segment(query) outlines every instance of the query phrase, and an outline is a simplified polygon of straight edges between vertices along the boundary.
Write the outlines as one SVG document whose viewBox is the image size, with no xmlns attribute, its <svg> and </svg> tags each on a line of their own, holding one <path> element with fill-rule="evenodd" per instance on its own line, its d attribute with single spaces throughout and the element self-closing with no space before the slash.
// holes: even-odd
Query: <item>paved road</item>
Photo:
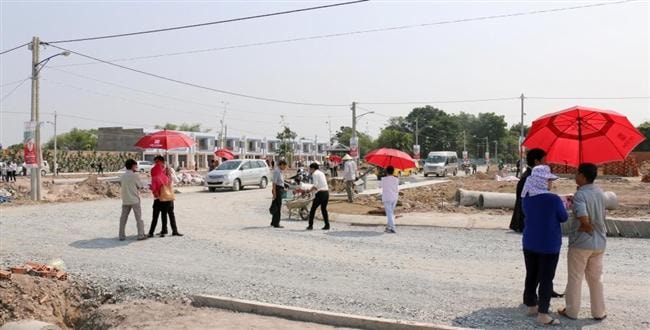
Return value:
<svg viewBox="0 0 650 330">
<path fill-rule="evenodd" d="M 334 223 L 332 231 L 305 231 L 305 222 L 284 220 L 285 229 L 269 228 L 270 190 L 247 190 L 239 192 L 209 193 L 195 189 L 178 195 L 176 211 L 180 229 L 187 236 L 159 238 L 138 242 L 132 239 L 122 242 L 116 240 L 120 207 L 118 200 L 1 208 L 0 255 L 4 264 L 33 259 L 40 262 L 61 256 L 72 273 L 94 283 L 137 297 L 156 295 L 169 296 L 203 293 L 371 316 L 407 319 L 483 328 L 526 328 L 532 326 L 534 320 L 524 317 L 520 305 L 524 271 L 519 236 L 503 230 L 398 227 L 398 235 L 384 234 L 379 227 L 356 227 Z M 606 292 L 610 316 L 602 325 L 587 321 L 563 321 L 567 327 L 647 329 L 650 325 L 650 241 L 638 239 L 610 239 L 606 259 Z M 562 291 L 566 277 L 565 252 L 557 274 L 556 288 Z M 144 200 L 144 213 L 149 215 L 151 200 Z M 135 223 L 129 222 L 128 233 L 134 234 Z M 561 301 L 553 300 L 553 308 L 561 307 Z M 584 309 L 580 317 L 588 318 L 588 310 Z"/>
</svg>

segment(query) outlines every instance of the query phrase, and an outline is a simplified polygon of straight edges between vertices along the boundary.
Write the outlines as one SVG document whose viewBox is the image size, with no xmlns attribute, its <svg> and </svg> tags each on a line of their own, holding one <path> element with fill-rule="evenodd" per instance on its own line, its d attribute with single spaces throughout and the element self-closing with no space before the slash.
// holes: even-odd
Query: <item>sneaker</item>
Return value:
<svg viewBox="0 0 650 330">
<path fill-rule="evenodd" d="M 322 230 L 330 230 L 330 226 L 329 225 L 325 225 L 327 226 L 322 227 Z"/>
<path fill-rule="evenodd" d="M 180 236 L 178 237 L 183 236 L 185 236 L 181 233 L 177 232 L 176 233 L 172 233 L 172 236 Z"/>
<path fill-rule="evenodd" d="M 396 234 L 396 233 L 395 229 L 387 229 L 386 233 Z"/>
<path fill-rule="evenodd" d="M 308 230 L 313 230 L 313 227 L 311 226 L 309 226 L 305 229 Z"/>
<path fill-rule="evenodd" d="M 271 227 L 275 228 L 284 228 L 284 226 L 278 225 L 274 226 Z"/>
<path fill-rule="evenodd" d="M 159 233 L 158 236 L 162 238 L 165 237 L 166 234 L 164 233 Z"/>
<path fill-rule="evenodd" d="M 154 234 L 153 233 L 149 233 L 148 236 L 148 238 L 153 238 L 154 236 Z"/>
</svg>

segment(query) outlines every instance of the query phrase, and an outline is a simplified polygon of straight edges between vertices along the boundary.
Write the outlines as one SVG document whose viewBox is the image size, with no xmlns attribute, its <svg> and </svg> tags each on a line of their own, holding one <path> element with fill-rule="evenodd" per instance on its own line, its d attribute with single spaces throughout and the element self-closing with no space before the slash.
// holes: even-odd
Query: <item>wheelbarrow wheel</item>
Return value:
<svg viewBox="0 0 650 330">
<path fill-rule="evenodd" d="M 306 207 L 302 207 L 299 211 L 300 218 L 303 220 L 308 220 L 309 216 L 309 211 Z"/>
</svg>

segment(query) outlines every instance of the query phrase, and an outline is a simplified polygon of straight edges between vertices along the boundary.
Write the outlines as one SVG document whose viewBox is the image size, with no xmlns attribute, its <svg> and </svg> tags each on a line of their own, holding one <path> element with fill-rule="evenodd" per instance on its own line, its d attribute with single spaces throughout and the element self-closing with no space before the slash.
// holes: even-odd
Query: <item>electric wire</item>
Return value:
<svg viewBox="0 0 650 330">
<path fill-rule="evenodd" d="M 249 16 L 224 20 L 202 23 L 165 28 L 125 33 L 101 36 L 80 38 L 76 39 L 58 40 L 46 42 L 49 44 L 65 43 L 87 41 L 105 39 L 131 36 L 156 33 L 184 29 L 200 27 L 219 24 L 248 20 L 283 15 L 294 13 L 310 11 L 360 3 L 370 1 L 368 0 L 357 0 L 355 1 L 345 2 L 305 8 L 284 11 L 272 13 Z"/>
<path fill-rule="evenodd" d="M 625 100 L 646 99 L 650 99 L 650 96 L 632 96 L 610 97 L 552 97 L 530 96 L 525 96 L 524 99 L 551 100 Z"/>
<path fill-rule="evenodd" d="M 214 88 L 194 83 L 192 83 L 141 70 L 117 64 L 88 55 L 75 51 L 54 45 L 50 45 L 52 47 L 75 54 L 79 56 L 94 60 L 112 66 L 151 77 L 164 80 L 178 84 L 228 95 L 236 96 L 244 98 L 253 99 L 263 101 L 295 105 L 328 107 L 334 107 L 349 106 L 346 104 L 334 104 L 312 103 L 287 100 L 263 97 L 246 94 L 224 90 Z"/>
<path fill-rule="evenodd" d="M 519 101 L 520 97 L 502 97 L 498 98 L 475 99 L 455 100 L 445 100 L 423 101 L 408 101 L 386 102 L 357 102 L 358 104 L 373 105 L 403 105 L 426 104 L 442 104 L 465 103 L 470 103 L 489 102 L 496 101 L 515 100 L 515 99 Z"/>
<path fill-rule="evenodd" d="M 30 42 L 25 43 L 21 45 L 8 49 L 1 52 L 0 51 L 0 55 L 4 55 L 5 54 L 13 51 L 28 45 L 31 44 L 31 40 Z"/>
<path fill-rule="evenodd" d="M 21 80 L 18 80 L 10 82 L 0 85 L 0 87 L 4 87 L 12 85 L 23 82 L 25 80 L 23 79 L 19 79 Z M 31 79 L 29 77 L 25 79 L 27 79 Z"/>
<path fill-rule="evenodd" d="M 133 57 L 112 59 L 108 62 L 121 62 L 162 57 L 201 53 L 251 47 L 310 40 L 322 39 L 355 35 L 390 31 L 432 26 L 452 24 L 477 21 L 491 20 L 529 15 L 536 15 L 554 12 L 558 12 L 582 9 L 594 7 L 621 4 L 638 0 L 623 0 L 625 1 L 607 2 L 593 4 L 559 8 L 495 15 L 441 21 L 426 23 L 405 25 L 381 28 L 336 33 L 284 39 L 269 41 L 249 43 L 222 47 L 192 50 Z M 84 62 L 80 63 L 76 63 L 57 65 L 57 67 L 75 66 L 84 65 L 96 64 L 96 62 Z"/>
<path fill-rule="evenodd" d="M 22 82 L 15 87 L 8 93 L 0 99 L 0 103 L 3 102 L 17 90 L 27 81 L 31 79 L 29 78 L 25 78 L 27 79 L 22 80 Z"/>
</svg>

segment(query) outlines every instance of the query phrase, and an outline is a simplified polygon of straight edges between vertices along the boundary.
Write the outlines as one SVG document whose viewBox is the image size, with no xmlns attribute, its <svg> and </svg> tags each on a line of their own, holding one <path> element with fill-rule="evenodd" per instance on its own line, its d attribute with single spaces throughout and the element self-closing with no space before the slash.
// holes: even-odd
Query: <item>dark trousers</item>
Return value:
<svg viewBox="0 0 650 330">
<path fill-rule="evenodd" d="M 9 175 L 8 180 L 14 180 L 12 181 L 16 182 L 16 171 L 9 171 L 8 173 Z"/>
<path fill-rule="evenodd" d="M 284 187 L 276 185 L 276 196 L 273 200 L 270 209 L 272 216 L 271 226 L 278 226 L 280 225 L 281 215 L 282 199 L 282 195 L 284 191 Z"/>
<path fill-rule="evenodd" d="M 319 206 L 320 206 L 323 219 L 325 223 L 325 227 L 329 227 L 329 221 L 327 209 L 327 205 L 329 200 L 329 191 L 318 191 L 315 196 L 315 198 L 312 203 L 312 205 L 309 216 L 309 227 L 312 227 L 316 211 Z"/>
<path fill-rule="evenodd" d="M 559 257 L 559 253 L 551 254 L 545 254 L 524 250 L 524 255 L 526 270 L 525 288 L 523 298 L 525 305 L 531 307 L 538 306 L 538 313 L 548 313 L 553 290 L 553 281 Z"/>
<path fill-rule="evenodd" d="M 153 205 L 153 211 L 152 220 L 149 232 L 150 236 L 154 234 L 157 225 L 159 214 L 162 218 L 162 223 L 161 234 L 168 234 L 167 227 L 167 219 L 168 215 L 173 235 L 178 232 L 175 219 L 174 209 L 174 205 L 173 201 L 169 201 L 163 202 L 158 199 L 155 199 Z"/>
</svg>

